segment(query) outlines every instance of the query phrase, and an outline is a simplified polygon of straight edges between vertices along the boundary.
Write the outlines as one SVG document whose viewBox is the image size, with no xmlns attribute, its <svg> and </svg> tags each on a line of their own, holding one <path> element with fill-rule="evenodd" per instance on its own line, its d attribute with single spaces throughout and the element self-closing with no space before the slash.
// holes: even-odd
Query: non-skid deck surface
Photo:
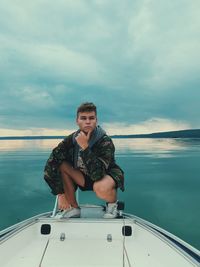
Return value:
<svg viewBox="0 0 200 267">
<path fill-rule="evenodd" d="M 73 223 L 60 222 L 60 224 L 56 223 L 51 225 L 52 230 L 52 234 L 45 252 L 42 262 L 41 267 L 52 267 L 56 266 L 60 267 L 65 266 L 78 266 L 76 267 L 85 266 L 123 266 L 123 237 L 121 233 L 122 226 L 122 222 L 116 220 L 112 222 L 102 222 L 100 225 L 98 220 L 93 220 L 91 219 L 79 221 L 74 219 Z M 64 234 L 65 238 L 62 242 L 60 238 Z"/>
<path fill-rule="evenodd" d="M 75 240 L 66 240 L 61 242 L 58 240 L 51 240 L 48 246 L 41 265 L 43 267 L 53 267 L 74 266 L 78 267 L 82 266 L 86 267 L 107 266 L 105 267 L 112 266 L 123 266 L 123 257 L 122 242 L 117 240 L 112 242 L 108 242 L 105 240 L 84 240 L 79 239 Z"/>
<path fill-rule="evenodd" d="M 68 219 L 51 221 L 51 233 L 48 235 L 41 235 L 41 225 L 49 223 L 48 219 L 45 219 L 21 231 L 12 238 L 6 242 L 4 248 L 5 254 L 1 251 L 0 255 L 2 264 L 1 267 L 54 267 L 75 266 L 79 267 L 83 266 L 123 266 L 123 237 L 121 233 L 121 229 L 122 223 L 116 220 L 112 222 L 102 222 L 100 226 L 98 220 L 86 219 Z M 64 233 L 66 239 L 60 240 Z"/>
</svg>

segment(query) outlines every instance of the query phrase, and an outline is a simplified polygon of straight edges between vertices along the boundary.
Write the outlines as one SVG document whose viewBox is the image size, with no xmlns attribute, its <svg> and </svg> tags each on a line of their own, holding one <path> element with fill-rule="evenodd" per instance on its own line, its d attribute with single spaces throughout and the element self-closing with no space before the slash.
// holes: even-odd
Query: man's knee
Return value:
<svg viewBox="0 0 200 267">
<path fill-rule="evenodd" d="M 63 161 L 60 166 L 59 169 L 61 173 L 67 173 L 68 174 L 72 167 L 68 162 L 64 161 Z"/>
<path fill-rule="evenodd" d="M 115 182 L 111 176 L 107 175 L 100 180 L 94 183 L 93 188 L 94 192 L 98 195 L 97 196 L 107 195 L 110 194 L 113 189 L 115 189 Z"/>
<path fill-rule="evenodd" d="M 98 195 L 104 194 L 106 190 L 105 191 L 105 186 L 104 186 L 99 182 L 95 182 L 93 185 L 93 191 Z"/>
</svg>

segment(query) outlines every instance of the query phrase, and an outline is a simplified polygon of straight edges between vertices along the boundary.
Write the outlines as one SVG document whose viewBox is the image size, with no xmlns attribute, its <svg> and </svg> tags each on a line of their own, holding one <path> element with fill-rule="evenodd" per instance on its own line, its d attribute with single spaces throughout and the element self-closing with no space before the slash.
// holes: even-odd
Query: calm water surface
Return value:
<svg viewBox="0 0 200 267">
<path fill-rule="evenodd" d="M 125 172 L 126 180 L 126 189 L 124 193 L 119 192 L 119 199 L 125 201 L 125 210 L 149 221 L 175 234 L 200 250 L 200 166 L 199 162 L 200 156 L 200 140 L 190 139 L 114 139 L 116 150 L 116 159 Z M 0 222 L 0 230 L 24 219 L 42 212 L 52 210 L 55 198 L 50 194 L 50 190 L 43 180 L 43 171 L 44 165 L 52 149 L 61 140 L 16 140 L 10 141 L 4 140 L 0 140 L 0 205 L 1 209 Z M 95 197 L 94 192 L 81 192 L 80 197 L 80 203 L 87 203 L 102 204 L 103 202 Z"/>
</svg>

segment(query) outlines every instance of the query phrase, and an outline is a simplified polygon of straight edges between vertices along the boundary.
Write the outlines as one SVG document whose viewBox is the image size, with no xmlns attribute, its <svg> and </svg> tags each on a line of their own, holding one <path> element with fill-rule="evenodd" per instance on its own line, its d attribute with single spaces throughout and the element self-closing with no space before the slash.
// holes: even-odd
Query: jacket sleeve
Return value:
<svg viewBox="0 0 200 267">
<path fill-rule="evenodd" d="M 59 143 L 57 147 L 53 149 L 48 160 L 47 161 L 44 170 L 44 178 L 47 183 L 51 189 L 52 194 L 56 195 L 64 192 L 63 185 L 59 169 L 60 164 L 66 159 L 66 140 L 64 139 L 63 141 Z"/>
<path fill-rule="evenodd" d="M 87 169 L 90 177 L 93 181 L 95 181 L 99 180 L 106 175 L 106 171 L 107 171 L 110 165 L 114 160 L 114 153 L 115 149 L 111 139 L 106 136 L 96 145 L 95 149 L 90 149 L 89 147 L 86 149 L 80 152 L 80 154 Z"/>
</svg>

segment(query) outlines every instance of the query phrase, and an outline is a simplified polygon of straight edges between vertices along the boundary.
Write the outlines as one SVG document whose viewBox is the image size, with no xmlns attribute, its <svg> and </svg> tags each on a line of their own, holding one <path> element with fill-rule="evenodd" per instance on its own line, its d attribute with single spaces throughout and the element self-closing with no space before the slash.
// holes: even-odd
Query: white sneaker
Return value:
<svg viewBox="0 0 200 267">
<path fill-rule="evenodd" d="M 62 212 L 61 218 L 80 218 L 81 212 L 80 208 L 77 208 L 71 207 L 67 209 Z"/>
<path fill-rule="evenodd" d="M 108 203 L 106 206 L 106 211 L 104 215 L 103 214 L 103 218 L 110 219 L 116 218 L 118 215 L 118 206 L 117 202 L 113 202 L 115 203 Z"/>
</svg>

